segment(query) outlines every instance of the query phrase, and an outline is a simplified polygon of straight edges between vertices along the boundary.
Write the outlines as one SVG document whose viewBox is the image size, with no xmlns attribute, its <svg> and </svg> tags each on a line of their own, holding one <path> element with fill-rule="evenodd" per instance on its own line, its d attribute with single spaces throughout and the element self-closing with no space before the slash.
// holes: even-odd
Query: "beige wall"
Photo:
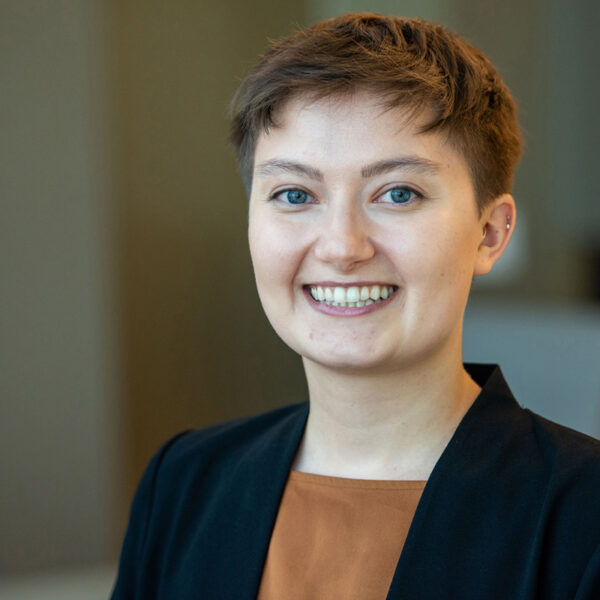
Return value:
<svg viewBox="0 0 600 600">
<path fill-rule="evenodd" d="M 88 564 L 107 559 L 114 541 L 116 478 L 114 455 L 118 418 L 115 410 L 117 353 L 111 256 L 112 239 L 105 137 L 106 85 L 98 3 L 59 1 L 49 3 L 18 0 L 0 3 L 0 208 L 0 587 L 4 575 L 63 566 Z"/>
</svg>

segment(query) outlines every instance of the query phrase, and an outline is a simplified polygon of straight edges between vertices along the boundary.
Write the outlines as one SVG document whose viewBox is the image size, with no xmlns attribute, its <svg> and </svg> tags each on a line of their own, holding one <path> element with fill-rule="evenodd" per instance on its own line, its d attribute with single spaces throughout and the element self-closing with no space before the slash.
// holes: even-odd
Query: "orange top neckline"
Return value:
<svg viewBox="0 0 600 600">
<path fill-rule="evenodd" d="M 414 489 L 416 490 L 425 488 L 427 481 L 422 480 L 383 480 L 363 479 L 349 478 L 302 472 L 302 471 L 291 470 L 289 476 L 290 480 L 328 486 L 347 488 L 374 489 L 385 489 L 396 490 L 400 489 L 409 490 Z"/>
</svg>

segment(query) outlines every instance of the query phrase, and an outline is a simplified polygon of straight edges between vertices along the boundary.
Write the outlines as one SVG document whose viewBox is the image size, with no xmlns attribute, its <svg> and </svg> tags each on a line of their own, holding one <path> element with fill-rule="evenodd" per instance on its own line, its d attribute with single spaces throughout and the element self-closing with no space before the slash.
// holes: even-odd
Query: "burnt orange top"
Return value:
<svg viewBox="0 0 600 600">
<path fill-rule="evenodd" d="M 369 600 L 384 600 L 386 596 L 415 511 L 425 485 L 426 481 L 396 481 L 364 480 L 334 477 L 291 471 L 283 496 L 272 535 L 257 600 L 315 600 L 320 599 Z"/>
</svg>

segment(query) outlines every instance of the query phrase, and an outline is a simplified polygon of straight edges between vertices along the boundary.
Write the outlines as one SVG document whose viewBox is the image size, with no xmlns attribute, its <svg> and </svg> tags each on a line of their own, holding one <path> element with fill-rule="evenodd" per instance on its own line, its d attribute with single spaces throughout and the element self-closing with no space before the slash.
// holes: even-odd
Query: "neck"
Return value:
<svg viewBox="0 0 600 600">
<path fill-rule="evenodd" d="M 304 359 L 311 404 L 307 425 L 292 469 L 333 476 L 367 479 L 401 479 L 426 480 L 459 423 L 480 390 L 463 368 L 460 352 L 456 353 L 457 360 L 449 361 L 438 356 L 395 371 L 373 373 L 340 371 Z"/>
</svg>

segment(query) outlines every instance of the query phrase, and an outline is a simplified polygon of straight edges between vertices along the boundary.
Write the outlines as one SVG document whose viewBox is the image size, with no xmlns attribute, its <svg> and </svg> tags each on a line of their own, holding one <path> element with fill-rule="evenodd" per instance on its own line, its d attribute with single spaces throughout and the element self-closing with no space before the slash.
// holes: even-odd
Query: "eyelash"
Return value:
<svg viewBox="0 0 600 600">
<path fill-rule="evenodd" d="M 307 198 L 315 200 L 314 198 L 310 193 L 305 190 L 301 188 L 287 188 L 282 190 L 278 190 L 272 194 L 269 198 L 269 200 L 274 201 L 279 201 L 286 205 L 291 206 L 302 206 L 308 204 L 312 204 L 312 202 L 297 203 L 289 202 L 280 198 L 280 196 L 290 192 L 300 192 L 306 194 Z"/>
<path fill-rule="evenodd" d="M 424 195 L 420 192 L 412 187 L 407 185 L 397 185 L 389 188 L 382 193 L 377 196 L 378 201 L 383 204 L 402 205 L 410 205 L 414 203 L 424 199 Z M 406 202 L 394 202 L 393 200 L 390 202 L 381 202 L 380 199 L 394 190 L 405 190 L 411 193 L 412 197 Z"/>
<path fill-rule="evenodd" d="M 377 196 L 377 203 L 403 206 L 404 205 L 411 205 L 419 201 L 424 199 L 424 195 L 420 192 L 412 187 L 405 185 L 397 185 L 389 188 Z M 287 188 L 282 190 L 278 190 L 272 194 L 269 198 L 270 201 L 279 201 L 288 206 L 302 206 L 317 203 L 315 202 L 300 202 L 296 203 L 287 201 L 281 198 L 282 195 L 291 192 L 301 192 L 302 194 L 306 194 L 306 198 L 314 200 L 316 199 L 308 192 L 300 188 Z M 411 193 L 412 197 L 406 202 L 393 202 L 395 201 L 385 202 L 381 201 L 381 198 L 395 190 L 405 190 Z"/>
</svg>

